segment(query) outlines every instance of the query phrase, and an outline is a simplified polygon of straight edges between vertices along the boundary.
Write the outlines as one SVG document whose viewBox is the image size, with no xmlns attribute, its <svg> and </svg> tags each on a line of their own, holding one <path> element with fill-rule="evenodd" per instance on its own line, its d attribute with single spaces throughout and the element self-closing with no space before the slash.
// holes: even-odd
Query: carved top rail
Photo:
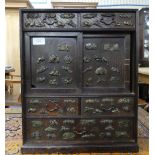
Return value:
<svg viewBox="0 0 155 155">
<path fill-rule="evenodd" d="M 94 30 L 103 29 L 121 29 L 123 28 L 128 30 L 129 29 L 135 29 L 135 19 L 136 17 L 135 10 L 129 12 L 121 10 L 117 11 L 112 10 L 111 12 L 108 12 L 104 10 L 99 10 L 95 9 L 97 10 L 85 10 L 87 11 L 81 10 L 68 10 L 70 11 L 64 10 L 46 10 L 46 12 L 37 10 L 35 12 L 30 10 L 26 10 L 22 11 L 23 21 L 24 19 L 23 25 L 23 29 L 28 31 L 31 30 L 57 30 L 55 29 L 62 30 L 76 30 L 74 31 L 83 30 L 91 30 L 96 29 Z"/>
</svg>

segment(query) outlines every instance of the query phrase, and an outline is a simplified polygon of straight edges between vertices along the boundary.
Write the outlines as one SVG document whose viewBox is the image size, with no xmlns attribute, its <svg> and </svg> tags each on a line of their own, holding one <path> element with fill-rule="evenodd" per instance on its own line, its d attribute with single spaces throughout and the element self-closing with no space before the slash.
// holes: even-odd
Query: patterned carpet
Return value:
<svg viewBox="0 0 155 155">
<path fill-rule="evenodd" d="M 22 121 L 21 114 L 6 114 L 6 127 L 5 131 L 6 141 L 6 155 L 21 155 L 20 150 L 20 148 L 22 144 L 22 124 L 21 126 Z M 142 118 L 144 117 L 139 114 L 138 127 L 138 137 L 148 138 L 149 136 L 149 130 L 147 125 L 145 124 L 149 122 L 145 122 L 148 120 L 141 120 L 141 116 Z M 142 113 L 140 108 L 139 113 Z"/>
</svg>

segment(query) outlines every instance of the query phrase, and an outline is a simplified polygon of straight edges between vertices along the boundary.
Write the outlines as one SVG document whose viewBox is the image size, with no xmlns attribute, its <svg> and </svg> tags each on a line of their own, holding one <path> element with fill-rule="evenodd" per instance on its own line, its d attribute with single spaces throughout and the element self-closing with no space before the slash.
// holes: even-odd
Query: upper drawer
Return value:
<svg viewBox="0 0 155 155">
<path fill-rule="evenodd" d="M 76 31 L 77 30 L 86 30 L 95 28 L 96 30 L 101 29 L 115 29 L 126 28 L 127 31 L 128 29 L 129 28 L 135 28 L 135 12 L 120 11 L 120 12 L 109 11 L 109 12 L 103 10 L 99 11 L 99 10 L 94 11 L 94 9 L 91 13 L 91 10 L 83 11 L 85 10 L 74 11 L 70 10 L 67 12 L 63 10 L 52 10 L 48 11 L 44 10 L 37 10 L 33 11 L 24 11 L 22 16 L 23 20 L 23 28 L 26 30 L 50 30 L 54 29 L 63 30 L 70 30 L 72 29 Z"/>
<path fill-rule="evenodd" d="M 81 21 L 80 26 L 83 28 L 134 28 L 135 26 L 135 14 L 133 13 L 112 13 L 108 12 L 110 13 L 81 13 Z"/>
</svg>

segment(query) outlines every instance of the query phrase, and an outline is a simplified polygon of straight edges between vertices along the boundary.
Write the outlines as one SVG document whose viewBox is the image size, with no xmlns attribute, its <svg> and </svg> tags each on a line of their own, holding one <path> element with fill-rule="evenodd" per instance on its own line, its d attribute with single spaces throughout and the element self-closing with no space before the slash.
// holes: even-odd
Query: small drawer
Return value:
<svg viewBox="0 0 155 155">
<path fill-rule="evenodd" d="M 106 114 L 113 115 L 129 115 L 133 114 L 134 102 L 134 98 L 130 97 L 105 97 L 101 98 L 82 98 L 81 105 L 82 103 L 81 114 L 84 115 L 108 115 Z"/>
<path fill-rule="evenodd" d="M 84 28 L 101 28 L 99 29 L 104 28 L 135 28 L 135 13 L 119 13 L 115 12 L 117 13 L 81 13 L 81 27 Z"/>
<path fill-rule="evenodd" d="M 26 99 L 27 105 L 26 103 L 26 107 L 27 115 L 43 115 L 58 116 L 65 115 L 63 116 L 70 115 L 78 115 L 79 107 L 79 103 L 78 98 L 28 98 L 30 99 Z"/>
<path fill-rule="evenodd" d="M 88 139 L 89 140 L 93 140 L 92 143 L 97 141 L 102 143 L 106 141 L 126 142 L 133 141 L 133 120 L 128 118 L 124 119 L 118 118 L 95 118 L 97 119 L 91 118 L 61 118 L 51 119 L 47 118 L 37 119 L 32 118 L 34 119 L 27 119 L 27 140 L 29 140 L 37 142 L 44 141 L 48 141 L 46 142 L 53 140 L 58 142 L 59 141 L 77 141 L 81 143 L 86 143 Z"/>
</svg>

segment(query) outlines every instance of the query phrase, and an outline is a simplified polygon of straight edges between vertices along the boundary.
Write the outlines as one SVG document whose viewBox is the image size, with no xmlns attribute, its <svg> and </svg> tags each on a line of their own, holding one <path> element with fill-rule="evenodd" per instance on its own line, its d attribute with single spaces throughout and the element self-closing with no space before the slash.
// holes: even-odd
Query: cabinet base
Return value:
<svg viewBox="0 0 155 155">
<path fill-rule="evenodd" d="M 26 154 L 27 153 L 86 153 L 95 152 L 93 153 L 102 152 L 138 152 L 139 150 L 139 148 L 137 144 L 127 144 L 103 145 L 75 145 L 77 146 L 71 145 L 56 146 L 54 145 L 50 146 L 38 145 L 30 145 L 26 144 L 22 146 L 21 151 L 21 152 Z"/>
</svg>

